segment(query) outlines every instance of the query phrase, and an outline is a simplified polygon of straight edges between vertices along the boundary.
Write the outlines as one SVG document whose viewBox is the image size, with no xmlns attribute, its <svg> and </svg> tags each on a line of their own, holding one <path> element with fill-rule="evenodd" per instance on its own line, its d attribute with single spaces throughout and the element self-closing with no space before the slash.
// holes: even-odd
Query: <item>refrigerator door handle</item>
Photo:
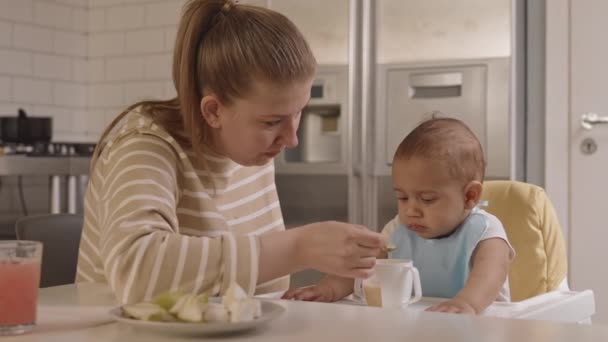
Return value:
<svg viewBox="0 0 608 342">
<path fill-rule="evenodd" d="M 361 55 L 362 9 L 361 0 L 349 0 L 349 37 L 348 52 L 349 56 L 348 71 L 348 96 L 347 145 L 348 191 L 348 221 L 352 223 L 363 224 L 363 219 L 362 207 L 363 208 L 362 184 L 363 173 L 360 166 L 361 156 L 360 142 L 362 138 L 360 133 L 361 103 Z"/>
<path fill-rule="evenodd" d="M 363 193 L 362 209 L 363 215 L 363 224 L 368 227 L 375 228 L 377 219 L 377 194 L 373 171 L 374 159 L 374 120 L 376 88 L 375 84 L 376 70 L 376 12 L 377 2 L 374 0 L 363 0 L 362 33 L 362 79 L 361 86 L 362 90 L 361 119 L 361 144 L 363 172 Z"/>
</svg>

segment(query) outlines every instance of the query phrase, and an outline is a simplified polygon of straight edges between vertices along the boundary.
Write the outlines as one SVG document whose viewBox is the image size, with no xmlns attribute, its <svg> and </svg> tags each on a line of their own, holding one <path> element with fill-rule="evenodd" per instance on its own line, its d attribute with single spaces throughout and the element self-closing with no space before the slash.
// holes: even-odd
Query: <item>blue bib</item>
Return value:
<svg viewBox="0 0 608 342">
<path fill-rule="evenodd" d="M 460 226 L 449 236 L 438 239 L 424 239 L 419 237 L 412 231 L 408 229 L 403 225 L 397 224 L 389 241 L 398 248 L 388 254 L 390 259 L 413 259 L 414 266 L 419 270 L 423 295 L 429 297 L 453 298 L 464 286 L 469 274 L 471 258 L 476 246 L 487 229 L 489 223 L 484 211 L 475 208 Z"/>
</svg>

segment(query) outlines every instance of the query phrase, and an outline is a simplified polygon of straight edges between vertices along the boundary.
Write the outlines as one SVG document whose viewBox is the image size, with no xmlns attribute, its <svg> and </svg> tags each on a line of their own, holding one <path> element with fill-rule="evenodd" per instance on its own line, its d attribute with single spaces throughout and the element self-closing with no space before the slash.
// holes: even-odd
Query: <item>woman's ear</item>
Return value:
<svg viewBox="0 0 608 342">
<path fill-rule="evenodd" d="M 465 188 L 465 208 L 469 210 L 472 209 L 479 203 L 482 191 L 482 186 L 481 182 L 477 181 L 470 181 Z"/>
<path fill-rule="evenodd" d="M 201 113 L 203 117 L 209 126 L 213 128 L 220 128 L 221 124 L 219 112 L 220 104 L 219 100 L 213 95 L 207 95 L 202 98 L 200 103 L 200 107 Z"/>
</svg>

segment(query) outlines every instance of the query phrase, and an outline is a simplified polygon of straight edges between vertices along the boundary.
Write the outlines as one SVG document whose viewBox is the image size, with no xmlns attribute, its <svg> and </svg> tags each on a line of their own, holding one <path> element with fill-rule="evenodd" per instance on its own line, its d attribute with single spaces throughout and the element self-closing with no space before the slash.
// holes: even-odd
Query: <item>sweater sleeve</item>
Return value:
<svg viewBox="0 0 608 342">
<path fill-rule="evenodd" d="M 177 291 L 193 293 L 207 292 L 213 295 L 223 293 L 234 280 L 251 295 L 257 282 L 257 275 L 259 242 L 257 235 L 236 235 L 225 228 L 225 221 L 217 220 L 219 227 L 202 227 L 219 233 L 209 237 L 190 236 L 179 234 L 179 225 L 177 213 L 177 204 L 181 192 L 177 176 L 180 171 L 180 156 L 169 143 L 156 135 L 130 135 L 107 147 L 94 169 L 102 180 L 96 207 L 99 230 L 99 254 L 103 263 L 103 272 L 120 303 L 130 303 L 151 299 L 154 295 L 167 291 Z"/>
</svg>

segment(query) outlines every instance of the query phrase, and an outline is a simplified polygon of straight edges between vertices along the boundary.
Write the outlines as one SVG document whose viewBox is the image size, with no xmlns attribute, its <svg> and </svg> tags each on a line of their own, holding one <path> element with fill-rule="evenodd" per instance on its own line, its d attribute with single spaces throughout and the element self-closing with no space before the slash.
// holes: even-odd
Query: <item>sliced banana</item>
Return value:
<svg viewBox="0 0 608 342">
<path fill-rule="evenodd" d="M 237 283 L 233 282 L 228 288 L 226 292 L 222 298 L 222 302 L 226 307 L 227 308 L 235 302 L 239 302 L 248 298 L 247 294 L 245 292 Z"/>
<path fill-rule="evenodd" d="M 205 307 L 204 316 L 203 314 L 204 321 L 209 322 L 230 322 L 230 315 L 228 311 L 223 304 L 219 303 L 208 303 Z"/>
<path fill-rule="evenodd" d="M 183 296 L 183 294 L 178 292 L 167 292 L 162 294 L 161 294 L 153 298 L 152 303 L 156 304 L 168 311 L 175 305 L 179 298 Z"/>
<path fill-rule="evenodd" d="M 203 322 L 203 312 L 201 309 L 201 303 L 196 295 L 187 294 L 179 298 L 175 305 L 171 308 L 170 313 L 176 315 L 178 319 L 187 322 Z"/>
<path fill-rule="evenodd" d="M 232 283 L 227 290 L 220 303 L 214 302 L 209 302 L 208 294 L 201 294 L 197 295 L 189 294 L 183 294 L 176 292 L 171 293 L 169 292 L 156 296 L 151 302 L 144 302 L 128 305 L 124 305 L 122 308 L 124 315 L 135 319 L 153 321 L 179 321 L 196 323 L 205 322 L 240 322 L 253 320 L 261 316 L 262 312 L 261 307 L 261 302 L 257 299 L 248 297 L 245 291 L 237 283 Z"/>
<path fill-rule="evenodd" d="M 160 321 L 165 320 L 166 316 L 170 316 L 165 309 L 158 305 L 153 303 L 143 302 L 142 303 L 132 304 L 123 306 L 122 309 L 124 315 L 140 320 L 151 321 Z"/>
</svg>

